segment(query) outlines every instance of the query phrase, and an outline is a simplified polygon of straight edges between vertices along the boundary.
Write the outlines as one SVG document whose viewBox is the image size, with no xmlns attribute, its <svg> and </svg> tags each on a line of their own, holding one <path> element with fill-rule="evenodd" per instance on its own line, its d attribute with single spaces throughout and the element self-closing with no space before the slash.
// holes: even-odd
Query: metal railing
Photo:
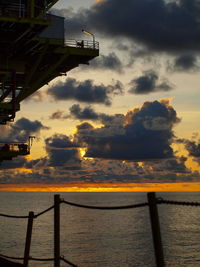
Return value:
<svg viewBox="0 0 200 267">
<path fill-rule="evenodd" d="M 160 228 L 159 218 L 157 206 L 159 204 L 184 205 L 185 206 L 200 207 L 200 203 L 198 202 L 175 201 L 171 201 L 165 200 L 161 198 L 156 198 L 156 194 L 153 192 L 149 192 L 151 193 L 147 193 L 147 202 L 129 205 L 121 206 L 99 206 L 85 205 L 77 203 L 73 203 L 60 198 L 60 195 L 54 195 L 54 205 L 41 212 L 35 214 L 32 211 L 27 215 L 20 216 L 16 215 L 11 215 L 0 213 L 0 217 L 4 217 L 16 219 L 28 219 L 26 239 L 24 253 L 24 257 L 13 257 L 1 254 L 0 255 L 0 264 L 1 262 L 1 258 L 4 259 L 23 260 L 23 265 L 21 266 L 27 267 L 30 260 L 33 261 L 42 261 L 40 262 L 49 261 L 54 261 L 54 267 L 60 267 L 60 261 L 64 262 L 71 266 L 77 267 L 77 265 L 69 261 L 60 255 L 60 205 L 63 204 L 80 208 L 90 209 L 105 210 L 113 210 L 130 209 L 143 207 L 147 206 L 149 207 L 149 211 L 153 241 L 156 267 L 163 267 L 165 266 L 163 250 Z M 48 212 L 54 208 L 54 258 L 39 258 L 31 257 L 30 254 L 31 241 L 32 233 L 33 221 L 40 216 Z"/>
<path fill-rule="evenodd" d="M 99 50 L 99 42 L 95 41 L 83 40 L 74 40 L 70 39 L 72 40 L 66 40 L 65 42 L 65 46 L 68 47 L 82 48 L 86 49 Z"/>
</svg>

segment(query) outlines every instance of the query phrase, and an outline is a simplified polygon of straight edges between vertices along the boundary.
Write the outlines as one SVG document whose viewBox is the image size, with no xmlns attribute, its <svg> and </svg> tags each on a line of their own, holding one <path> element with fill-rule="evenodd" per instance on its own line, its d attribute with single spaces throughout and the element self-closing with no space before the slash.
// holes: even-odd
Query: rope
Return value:
<svg viewBox="0 0 200 267">
<path fill-rule="evenodd" d="M 29 260 L 38 261 L 52 261 L 55 259 L 53 258 L 39 258 L 29 257 Z M 24 258 L 20 257 L 13 257 L 2 254 L 0 254 L 0 257 L 7 258 L 7 259 L 20 260 L 24 260 Z"/>
<path fill-rule="evenodd" d="M 110 206 L 112 207 L 106 206 L 97 206 L 85 205 L 71 202 L 63 200 L 59 203 L 62 203 L 73 206 L 83 208 L 89 209 L 106 210 L 110 210 L 129 209 L 141 207 L 148 206 L 148 204 L 147 202 L 138 204 L 127 205 L 123 206 Z M 200 203 L 198 202 L 191 202 L 179 201 L 175 201 L 165 200 L 161 198 L 157 198 L 157 204 L 169 204 L 176 205 L 195 206 L 200 206 Z M 14 218 L 17 219 L 28 219 L 29 217 L 28 215 L 24 216 L 11 215 L 0 213 L 0 217 Z M 54 208 L 55 206 L 53 205 L 45 210 L 34 215 L 34 219 L 46 213 Z"/>
<path fill-rule="evenodd" d="M 82 208 L 91 209 L 106 210 L 110 210 L 127 209 L 136 208 L 141 207 L 148 206 L 148 203 L 143 203 L 131 205 L 121 206 L 115 206 L 111 207 L 105 206 L 94 206 L 86 205 L 75 203 L 70 202 L 68 201 L 62 200 L 61 203 L 62 203 L 73 206 Z"/>
<path fill-rule="evenodd" d="M 200 206 L 200 203 L 198 202 L 191 202 L 181 201 L 177 201 L 165 200 L 161 198 L 157 198 L 157 203 L 160 204 L 166 204 L 177 205 L 192 206 Z"/>
<path fill-rule="evenodd" d="M 27 216 L 22 216 L 12 215 L 4 214 L 0 213 L 0 216 L 9 218 L 22 219 L 27 219 L 29 218 L 28 214 Z M 47 209 L 43 211 L 38 213 L 39 214 L 35 214 L 33 218 L 35 219 L 36 218 L 46 213 L 54 208 L 54 205 L 52 206 Z"/>
<path fill-rule="evenodd" d="M 43 261 L 41 262 L 48 261 L 54 261 L 54 258 L 39 258 L 29 257 L 29 260 L 36 261 Z M 20 260 L 24 260 L 24 258 L 20 257 L 13 257 L 2 254 L 0 254 L 0 257 L 7 258 L 7 259 Z M 60 259 L 61 260 L 65 262 L 71 266 L 75 267 L 79 267 L 76 265 L 64 258 L 64 256 L 61 256 Z"/>
<path fill-rule="evenodd" d="M 24 260 L 24 258 L 17 257 L 13 257 L 2 254 L 0 254 L 0 257 L 7 258 L 7 259 L 20 260 Z"/>
<path fill-rule="evenodd" d="M 61 256 L 60 259 L 61 260 L 70 265 L 70 266 L 77 267 L 78 267 L 78 266 L 65 259 L 64 256 Z"/>
<path fill-rule="evenodd" d="M 34 218 L 36 218 L 46 213 L 54 208 L 54 205 L 45 210 L 35 215 L 34 214 Z"/>
<path fill-rule="evenodd" d="M 9 215 L 0 213 L 0 216 L 5 217 L 11 218 L 22 219 L 26 219 L 30 217 L 28 216 L 21 216 Z"/>
<path fill-rule="evenodd" d="M 54 261 L 54 258 L 39 258 L 29 257 L 29 260 L 36 261 Z"/>
</svg>

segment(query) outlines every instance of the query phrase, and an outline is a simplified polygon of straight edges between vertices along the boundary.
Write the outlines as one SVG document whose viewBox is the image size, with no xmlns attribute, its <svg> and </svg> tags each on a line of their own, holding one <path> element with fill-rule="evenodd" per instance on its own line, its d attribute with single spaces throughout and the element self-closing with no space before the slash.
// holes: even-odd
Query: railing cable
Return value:
<svg viewBox="0 0 200 267">
<path fill-rule="evenodd" d="M 39 213 L 34 215 L 34 218 L 36 218 L 46 213 L 54 208 L 54 205 L 41 212 L 39 212 Z"/>
<path fill-rule="evenodd" d="M 7 259 L 20 260 L 24 260 L 24 258 L 22 257 L 15 257 L 9 256 L 2 254 L 0 254 L 0 257 L 7 258 Z"/>
<path fill-rule="evenodd" d="M 91 209 L 106 210 L 110 210 L 127 209 L 137 208 L 141 207 L 148 206 L 148 203 L 147 202 L 138 204 L 127 205 L 123 206 L 97 206 L 85 205 L 71 202 L 63 200 L 60 202 L 62 203 L 73 206 L 82 208 Z"/>
<path fill-rule="evenodd" d="M 54 261 L 54 258 L 41 258 L 29 257 L 29 260 L 36 261 L 43 261 L 41 262 L 48 261 Z"/>
<path fill-rule="evenodd" d="M 0 217 L 5 217 L 19 219 L 27 219 L 30 217 L 27 215 L 25 216 L 11 215 L 0 213 Z M 54 205 L 41 212 L 38 212 L 40 213 L 34 215 L 34 219 L 46 213 L 54 208 Z"/>
<path fill-rule="evenodd" d="M 61 260 L 68 264 L 69 265 L 75 267 L 79 267 L 76 265 L 64 258 L 64 256 L 61 256 L 60 259 Z"/>
<path fill-rule="evenodd" d="M 26 219 L 30 216 L 22 216 L 12 215 L 4 214 L 0 213 L 0 216 L 3 217 L 13 218 L 18 219 Z"/>
<path fill-rule="evenodd" d="M 177 205 L 192 206 L 200 206 L 200 203 L 198 202 L 191 202 L 181 201 L 177 201 L 165 200 L 160 197 L 158 198 L 157 199 L 157 204 L 164 204 Z"/>
<path fill-rule="evenodd" d="M 108 210 L 109 210 L 128 209 L 141 207 L 148 206 L 148 204 L 147 202 L 136 204 L 127 205 L 123 206 L 110 206 L 112 207 L 106 206 L 95 206 L 87 205 L 76 203 L 71 202 L 63 200 L 59 203 L 63 203 L 72 206 L 83 208 L 91 209 Z M 157 204 L 168 204 L 175 205 L 194 206 L 200 206 L 200 203 L 198 202 L 192 202 L 180 201 L 164 200 L 164 199 L 160 197 L 158 198 L 157 199 Z M 17 219 L 28 219 L 29 217 L 28 215 L 24 216 L 12 215 L 0 213 L 0 217 L 14 218 Z M 45 210 L 34 215 L 34 218 L 36 218 L 46 213 L 54 208 L 54 205 Z"/>
</svg>

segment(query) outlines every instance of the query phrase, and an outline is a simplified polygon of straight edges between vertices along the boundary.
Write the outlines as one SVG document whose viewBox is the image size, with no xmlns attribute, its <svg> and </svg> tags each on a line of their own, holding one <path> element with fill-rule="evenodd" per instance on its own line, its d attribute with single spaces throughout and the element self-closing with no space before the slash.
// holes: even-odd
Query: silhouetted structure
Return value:
<svg viewBox="0 0 200 267">
<path fill-rule="evenodd" d="M 52 15 L 47 11 L 59 0 L 0 0 L 0 33 L 1 37 L 0 42 L 0 124 L 6 124 L 6 122 L 14 120 L 16 112 L 20 110 L 20 102 L 29 96 L 56 77 L 62 75 L 81 64 L 88 64 L 89 61 L 99 55 L 99 46 L 97 42 L 93 41 L 77 41 L 75 40 L 65 41 L 64 18 L 59 16 Z M 26 155 L 30 153 L 26 144 L 7 144 L 0 148 L 0 162 L 5 159 L 9 160 L 19 155 Z"/>
<path fill-rule="evenodd" d="M 48 10 L 59 0 L 0 0 L 0 33 L 1 37 L 0 44 L 0 124 L 4 124 L 8 121 L 13 121 L 15 117 L 15 113 L 20 109 L 20 102 L 56 77 L 65 73 L 81 64 L 88 64 L 89 61 L 99 55 L 99 50 L 98 43 L 93 41 L 78 41 L 72 40 L 65 43 L 64 18 L 50 14 Z"/>
<path fill-rule="evenodd" d="M 0 142 L 0 163 L 4 160 L 12 160 L 14 157 L 21 156 L 29 155 L 30 154 L 30 150 L 32 145 L 32 142 L 35 137 L 30 135 L 28 143 L 11 143 L 1 144 Z"/>
</svg>

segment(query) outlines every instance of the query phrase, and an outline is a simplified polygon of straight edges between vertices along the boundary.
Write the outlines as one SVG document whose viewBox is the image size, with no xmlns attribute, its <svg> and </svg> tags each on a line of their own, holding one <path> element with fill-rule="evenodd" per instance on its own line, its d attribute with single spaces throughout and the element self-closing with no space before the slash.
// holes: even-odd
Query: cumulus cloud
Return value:
<svg viewBox="0 0 200 267">
<path fill-rule="evenodd" d="M 173 157 L 173 151 L 170 146 L 174 135 L 173 130 L 173 126 L 180 121 L 177 116 L 176 112 L 166 99 L 163 101 L 145 102 L 141 108 L 137 108 L 127 113 L 123 120 L 120 120 L 120 123 L 109 125 L 99 128 L 94 128 L 88 123 L 86 129 L 78 128 L 76 138 L 87 148 L 86 157 L 114 159 L 129 160 L 141 161 L 157 159 L 163 159 Z"/>
<path fill-rule="evenodd" d="M 119 58 L 117 56 L 114 52 L 112 52 L 107 55 L 108 56 L 102 55 L 101 55 L 97 58 L 92 61 L 90 65 L 90 67 L 97 69 L 108 70 L 117 71 L 115 72 L 121 73 L 123 70 L 123 65 Z"/>
<path fill-rule="evenodd" d="M 139 77 L 132 80 L 129 84 L 131 87 L 129 91 L 130 93 L 137 94 L 148 94 L 153 92 L 162 91 L 168 91 L 172 89 L 172 85 L 165 79 L 159 80 L 159 76 L 158 75 L 155 71 L 151 70 L 149 71 L 145 71 L 142 76 Z"/>
<path fill-rule="evenodd" d="M 26 158 L 22 157 L 17 157 L 19 158 L 16 158 L 12 160 L 6 160 L 2 162 L 1 162 L 0 167 L 1 171 L 3 169 L 11 169 L 22 168 L 26 165 L 27 161 Z"/>
<path fill-rule="evenodd" d="M 54 112 L 50 115 L 50 117 L 49 118 L 53 120 L 60 119 L 58 120 L 62 119 L 60 120 L 68 118 L 68 116 L 64 115 L 64 111 L 58 110 Z"/>
<path fill-rule="evenodd" d="M 114 85 L 110 85 L 106 86 L 102 84 L 96 86 L 92 80 L 86 80 L 82 82 L 75 80 L 77 79 L 69 78 L 64 83 L 60 82 L 49 88 L 48 93 L 49 94 L 56 100 L 65 100 L 72 99 L 80 102 L 91 103 L 99 103 L 107 105 L 111 105 L 111 97 L 114 95 L 121 94 L 123 90 L 123 87 L 122 85 L 118 80 Z"/>
<path fill-rule="evenodd" d="M 118 120 L 119 123 L 120 117 L 122 121 L 124 119 L 124 115 L 120 114 L 112 115 L 107 115 L 109 114 L 95 112 L 95 110 L 90 106 L 86 106 L 88 107 L 81 108 L 79 104 L 74 104 L 70 109 L 70 113 L 69 117 L 80 120 L 80 121 L 87 120 L 95 121 L 99 121 L 105 125 L 106 125 L 116 124 L 116 120 Z"/>
<path fill-rule="evenodd" d="M 26 118 L 22 118 L 18 120 L 13 124 L 11 124 L 8 128 L 8 126 L 4 129 L 6 129 L 6 135 L 4 131 L 4 135 L 1 138 L 1 142 L 26 142 L 29 136 L 37 134 L 42 130 L 47 130 L 50 128 L 46 126 L 45 126 L 39 121 L 38 120 L 32 121 Z"/>
<path fill-rule="evenodd" d="M 182 139 L 178 139 L 177 141 L 178 143 L 182 143 L 184 144 L 186 149 L 189 153 L 189 156 L 192 156 L 196 162 L 198 162 L 200 165 L 200 140 L 194 140 Z"/>
<path fill-rule="evenodd" d="M 144 167 L 151 170 L 151 172 L 157 172 L 162 173 L 160 172 L 166 173 L 166 172 L 183 174 L 186 173 L 186 174 L 191 172 L 190 171 L 186 166 L 185 163 L 187 159 L 188 158 L 181 156 L 183 157 L 180 157 L 172 158 L 161 161 L 150 162 L 152 163 L 150 165 L 149 162 L 145 162 L 144 165 Z"/>
<path fill-rule="evenodd" d="M 178 57 L 175 58 L 173 66 L 171 68 L 176 71 L 197 71 L 199 68 L 197 58 L 195 55 L 189 54 L 185 54 L 187 55 L 182 55 Z"/>
<path fill-rule="evenodd" d="M 51 167 L 62 167 L 66 169 L 79 169 L 81 161 L 78 146 L 78 144 L 70 140 L 68 136 L 55 134 L 54 136 L 50 137 L 45 140 L 47 155 L 48 153 L 47 161 L 47 165 Z"/>
</svg>

